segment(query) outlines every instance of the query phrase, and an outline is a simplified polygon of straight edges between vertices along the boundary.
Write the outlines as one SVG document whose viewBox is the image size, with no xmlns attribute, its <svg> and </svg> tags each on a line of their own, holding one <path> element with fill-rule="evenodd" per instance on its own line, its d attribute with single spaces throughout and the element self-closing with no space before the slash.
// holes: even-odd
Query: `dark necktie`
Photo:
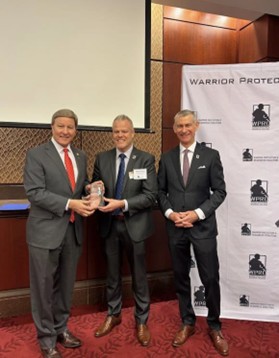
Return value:
<svg viewBox="0 0 279 358">
<path fill-rule="evenodd" d="M 183 168 L 183 178 L 184 184 L 186 187 L 189 171 L 189 163 L 188 154 L 189 150 L 187 149 L 184 150 Z"/>
<path fill-rule="evenodd" d="M 75 179 L 73 165 L 71 160 L 68 154 L 68 150 L 66 147 L 64 150 L 63 148 L 64 154 L 64 160 L 65 166 L 71 186 L 73 192 L 75 188 Z M 70 221 L 73 222 L 75 221 L 74 213 L 73 209 L 71 212 Z"/>
<path fill-rule="evenodd" d="M 122 195 L 124 179 L 125 171 L 125 161 L 126 155 L 123 153 L 122 152 L 119 156 L 121 160 L 119 166 L 117 179 L 116 183 L 115 194 L 115 199 L 121 199 L 121 195 Z M 120 209 L 116 209 L 113 213 L 113 215 L 118 215 L 122 212 L 121 211 Z"/>
<path fill-rule="evenodd" d="M 125 159 L 126 155 L 122 153 L 119 156 L 121 160 L 119 166 L 117 179 L 115 193 L 115 199 L 120 199 L 122 194 L 123 186 L 125 171 Z"/>
</svg>

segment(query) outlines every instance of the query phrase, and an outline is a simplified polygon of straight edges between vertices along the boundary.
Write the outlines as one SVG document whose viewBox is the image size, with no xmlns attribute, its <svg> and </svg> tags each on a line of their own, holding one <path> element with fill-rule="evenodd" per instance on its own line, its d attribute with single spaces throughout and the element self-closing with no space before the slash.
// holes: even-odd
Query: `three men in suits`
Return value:
<svg viewBox="0 0 279 358">
<path fill-rule="evenodd" d="M 226 191 L 222 165 L 218 151 L 202 145 L 196 142 L 195 135 L 199 125 L 195 112 L 188 110 L 182 110 L 175 115 L 173 129 L 180 142 L 178 146 L 162 155 L 159 165 L 158 178 L 158 199 L 160 207 L 167 220 L 166 221 L 170 250 L 172 258 L 176 291 L 178 299 L 182 326 L 176 334 L 172 344 L 175 347 L 181 346 L 195 331 L 195 323 L 196 319 L 191 300 L 191 291 L 190 274 L 191 260 L 190 247 L 193 247 L 200 279 L 205 289 L 205 299 L 208 310 L 207 322 L 209 327 L 209 334 L 217 351 L 222 355 L 227 356 L 229 351 L 228 344 L 221 333 L 220 309 L 219 263 L 217 253 L 217 227 L 215 213 L 216 209 L 221 205 L 226 196 Z"/>
<path fill-rule="evenodd" d="M 105 189 L 105 199 L 106 205 L 98 208 L 101 212 L 100 231 L 101 236 L 105 241 L 105 249 L 107 260 L 107 292 L 108 314 L 104 322 L 95 333 L 95 337 L 101 337 L 109 333 L 117 325 L 121 323 L 122 294 L 121 285 L 121 262 L 122 252 L 126 251 L 132 277 L 132 284 L 135 302 L 135 316 L 138 340 L 141 345 L 148 346 L 150 339 L 150 334 L 147 323 L 150 305 L 150 301 L 145 262 L 145 241 L 153 232 L 152 209 L 156 201 L 157 193 L 157 186 L 154 155 L 141 151 L 134 147 L 133 140 L 135 134 L 132 120 L 125 115 L 119 115 L 114 119 L 112 129 L 112 137 L 115 145 L 114 149 L 98 154 L 95 161 L 93 175 L 93 181 L 102 181 Z M 123 167 L 122 188 L 118 198 L 119 190 L 117 177 L 120 178 Z"/>
<path fill-rule="evenodd" d="M 67 109 L 62 109 L 54 113 L 51 124 L 52 132 L 52 138 L 50 142 L 41 145 L 28 151 L 24 171 L 24 187 L 31 206 L 27 224 L 27 240 L 29 251 L 30 282 L 32 313 L 42 354 L 45 357 L 62 357 L 56 346 L 57 341 L 67 348 L 73 348 L 81 346 L 81 341 L 67 329 L 67 323 L 69 316 L 78 260 L 80 256 L 83 236 L 82 231 L 82 216 L 89 216 L 95 211 L 89 208 L 87 200 L 79 200 L 88 182 L 86 157 L 84 152 L 71 146 L 73 140 L 76 134 L 78 121 L 76 114 L 72 111 Z"/>
</svg>

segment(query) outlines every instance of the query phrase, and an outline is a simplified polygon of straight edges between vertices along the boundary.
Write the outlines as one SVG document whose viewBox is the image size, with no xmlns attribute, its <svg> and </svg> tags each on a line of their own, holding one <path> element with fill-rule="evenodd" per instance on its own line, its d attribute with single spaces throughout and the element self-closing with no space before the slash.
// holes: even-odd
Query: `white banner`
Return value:
<svg viewBox="0 0 279 358">
<path fill-rule="evenodd" d="M 197 140 L 219 151 L 223 165 L 227 187 L 227 198 L 217 211 L 218 229 L 218 247 L 220 263 L 222 317 L 241 319 L 271 321 L 279 321 L 279 192 L 279 86 L 279 63 L 256 64 L 183 66 L 182 75 L 182 109 L 190 109 L 196 111 L 201 126 L 197 134 Z M 195 262 L 193 262 L 192 276 L 193 286 L 193 300 L 197 314 L 206 315 L 207 311 L 202 298 L 203 288 L 199 280 Z"/>
</svg>

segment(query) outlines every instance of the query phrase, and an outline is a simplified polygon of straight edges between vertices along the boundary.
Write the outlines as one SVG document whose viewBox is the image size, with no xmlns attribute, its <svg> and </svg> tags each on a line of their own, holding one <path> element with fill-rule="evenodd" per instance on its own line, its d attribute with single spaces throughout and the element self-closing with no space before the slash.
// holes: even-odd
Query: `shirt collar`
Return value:
<svg viewBox="0 0 279 358">
<path fill-rule="evenodd" d="M 63 150 L 66 148 L 60 145 L 60 144 L 56 142 L 54 138 L 52 136 L 51 140 L 54 145 L 56 149 L 59 153 L 63 153 Z M 72 153 L 72 151 L 70 145 L 67 146 L 68 151 Z"/>
<path fill-rule="evenodd" d="M 194 153 L 196 146 L 197 142 L 196 141 L 191 145 L 187 148 L 187 149 L 191 152 Z M 180 146 L 180 153 L 182 153 L 186 148 L 187 147 L 184 147 L 180 142 L 179 148 Z"/>
<path fill-rule="evenodd" d="M 133 150 L 133 145 L 125 152 L 123 152 L 119 151 L 116 147 L 116 158 L 119 158 L 119 156 L 121 153 L 125 154 L 128 159 L 130 158 L 132 150 Z"/>
</svg>

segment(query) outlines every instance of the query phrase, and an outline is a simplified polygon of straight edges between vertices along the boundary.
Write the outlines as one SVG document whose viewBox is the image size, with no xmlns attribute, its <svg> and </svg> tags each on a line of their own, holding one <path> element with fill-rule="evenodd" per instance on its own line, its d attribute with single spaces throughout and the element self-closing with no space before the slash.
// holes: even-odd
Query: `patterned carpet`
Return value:
<svg viewBox="0 0 279 358">
<path fill-rule="evenodd" d="M 109 335 L 101 338 L 95 338 L 93 332 L 106 316 L 106 312 L 94 312 L 94 310 L 74 308 L 69 323 L 70 330 L 76 335 L 83 340 L 83 346 L 77 349 L 66 349 L 57 345 L 64 358 L 153 358 L 157 357 L 168 358 L 216 358 L 221 356 L 217 354 L 208 336 L 205 318 L 198 317 L 195 334 L 181 348 L 173 348 L 171 344 L 174 334 L 179 329 L 180 323 L 177 301 L 173 300 L 152 304 L 149 321 L 149 326 L 152 336 L 152 341 L 148 347 L 141 347 L 136 340 L 136 334 L 133 316 L 133 307 L 123 309 L 123 317 L 121 325 L 117 326 Z M 260 322 L 223 319 L 223 332 L 230 344 L 230 358 L 279 358 L 279 323 Z M 40 350 L 36 340 L 35 329 L 30 316 L 0 319 L 0 358 L 41 358 Z"/>
</svg>

